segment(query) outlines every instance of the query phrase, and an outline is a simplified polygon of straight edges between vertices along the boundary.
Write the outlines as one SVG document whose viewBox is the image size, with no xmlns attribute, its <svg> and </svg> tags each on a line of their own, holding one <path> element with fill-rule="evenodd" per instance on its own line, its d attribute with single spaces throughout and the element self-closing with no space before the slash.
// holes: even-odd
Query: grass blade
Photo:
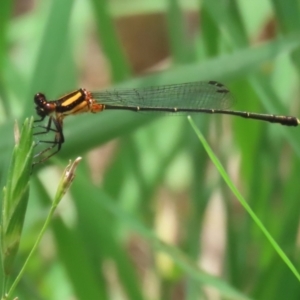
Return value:
<svg viewBox="0 0 300 300">
<path fill-rule="evenodd" d="M 3 190 L 2 212 L 1 229 L 1 255 L 5 280 L 6 282 L 9 275 L 11 274 L 14 261 L 19 247 L 20 239 L 23 227 L 29 194 L 29 181 L 31 173 L 33 152 L 32 127 L 33 119 L 26 119 L 24 123 L 20 137 L 17 129 L 15 132 L 16 144 L 13 153 L 12 160 L 9 172 L 7 183 Z"/>
<path fill-rule="evenodd" d="M 218 159 L 214 154 L 204 137 L 196 126 L 191 117 L 187 117 L 192 127 L 199 139 L 210 158 L 218 170 L 220 174 L 226 183 L 238 200 L 261 230 L 270 243 L 278 254 L 290 269 L 297 279 L 300 281 L 300 275 L 295 267 L 290 260 L 282 250 L 257 216 L 240 193 L 229 177 L 225 170 Z"/>
</svg>

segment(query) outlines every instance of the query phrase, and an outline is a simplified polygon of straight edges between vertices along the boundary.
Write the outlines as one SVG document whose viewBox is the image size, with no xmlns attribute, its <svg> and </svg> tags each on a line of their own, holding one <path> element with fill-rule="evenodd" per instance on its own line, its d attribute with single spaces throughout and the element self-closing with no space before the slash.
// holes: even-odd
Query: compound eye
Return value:
<svg viewBox="0 0 300 300">
<path fill-rule="evenodd" d="M 41 106 L 43 106 L 47 101 L 45 95 L 42 93 L 37 93 L 34 97 L 34 101 L 36 105 Z"/>
</svg>

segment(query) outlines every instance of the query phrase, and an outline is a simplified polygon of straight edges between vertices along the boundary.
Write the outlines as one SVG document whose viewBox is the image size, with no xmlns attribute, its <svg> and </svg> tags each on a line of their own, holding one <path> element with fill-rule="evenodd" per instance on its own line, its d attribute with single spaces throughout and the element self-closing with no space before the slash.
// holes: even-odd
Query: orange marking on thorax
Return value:
<svg viewBox="0 0 300 300">
<path fill-rule="evenodd" d="M 93 113 L 95 113 L 103 111 L 105 109 L 105 105 L 103 105 L 95 101 L 97 100 L 93 99 L 91 92 L 88 91 L 84 89 L 84 92 L 86 97 L 85 99 L 90 112 Z"/>
</svg>

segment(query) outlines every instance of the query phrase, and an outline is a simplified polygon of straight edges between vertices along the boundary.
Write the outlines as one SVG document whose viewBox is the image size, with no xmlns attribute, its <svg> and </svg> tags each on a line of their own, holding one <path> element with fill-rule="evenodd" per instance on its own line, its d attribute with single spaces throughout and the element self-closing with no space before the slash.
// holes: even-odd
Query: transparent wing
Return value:
<svg viewBox="0 0 300 300">
<path fill-rule="evenodd" d="M 232 96 L 228 89 L 223 84 L 213 81 L 203 82 L 195 82 L 187 83 L 135 89 L 118 89 L 92 93 L 92 97 L 98 102 L 102 104 L 121 106 L 126 106 L 160 108 L 175 108 L 197 109 L 201 108 L 212 109 L 227 109 L 233 105 L 234 101 Z"/>
</svg>

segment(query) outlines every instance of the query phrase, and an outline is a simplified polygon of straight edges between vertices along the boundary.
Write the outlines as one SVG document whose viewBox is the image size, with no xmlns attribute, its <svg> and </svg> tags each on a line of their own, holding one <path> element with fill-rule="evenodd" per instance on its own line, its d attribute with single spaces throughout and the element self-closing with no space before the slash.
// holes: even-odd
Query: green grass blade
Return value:
<svg viewBox="0 0 300 300">
<path fill-rule="evenodd" d="M 93 10 L 97 27 L 98 33 L 100 37 L 99 42 L 101 39 L 101 47 L 103 47 L 105 53 L 110 63 L 113 81 L 117 82 L 125 79 L 129 77 L 130 73 L 130 68 L 128 62 L 127 62 L 119 40 L 115 30 L 115 28 L 112 17 L 109 13 L 109 1 L 105 0 L 100 1 L 96 0 L 92 0 Z"/>
<path fill-rule="evenodd" d="M 67 43 L 69 36 L 69 24 L 71 15 L 72 7 L 75 1 L 69 0 L 62 1 L 58 0 L 51 1 L 51 3 L 48 17 L 43 34 L 37 57 L 35 62 L 35 66 L 28 90 L 27 98 L 30 103 L 31 104 L 33 95 L 39 91 L 47 92 L 52 90 L 55 83 L 55 80 L 61 70 L 59 68 L 61 63 L 62 55 L 65 52 Z M 30 104 L 25 107 L 24 115 L 28 115 L 32 108 Z"/>
<path fill-rule="evenodd" d="M 14 281 L 12 285 L 7 293 L 7 300 L 11 297 L 17 285 L 22 277 L 29 262 L 37 248 L 45 232 L 49 225 L 57 206 L 62 199 L 65 194 L 70 187 L 75 177 L 75 172 L 78 165 L 81 159 L 82 158 L 77 158 L 72 164 L 71 160 L 64 171 L 58 186 L 57 191 L 52 204 L 50 210 L 41 230 L 22 268 Z M 31 157 L 31 163 L 32 161 L 32 155 Z M 31 166 L 33 164 L 30 164 L 30 168 Z M 32 131 L 31 134 L 32 137 Z"/>
<path fill-rule="evenodd" d="M 178 0 L 168 0 L 168 5 L 167 16 L 166 16 L 168 28 L 170 49 L 172 54 L 173 59 L 176 64 L 182 64 L 191 61 L 193 50 L 193 42 L 186 34 L 187 30 L 184 24 L 186 17 L 183 10 L 181 10 L 180 4 Z"/>
<path fill-rule="evenodd" d="M 6 186 L 3 191 L 1 228 L 1 255 L 4 272 L 6 278 L 11 274 L 13 266 L 19 246 L 27 205 L 29 194 L 29 183 L 32 167 L 33 148 L 32 133 L 32 126 L 33 120 L 26 119 L 19 137 L 16 129 L 16 144 L 13 153 Z"/>
<path fill-rule="evenodd" d="M 272 0 L 273 6 L 277 17 L 278 23 L 282 31 L 286 33 L 291 32 L 297 31 L 300 25 L 300 21 L 299 2 L 296 0 L 289 1 L 289 4 L 287 5 L 286 1 L 282 0 Z"/>
<path fill-rule="evenodd" d="M 295 267 L 273 238 L 266 228 L 246 201 L 233 183 L 223 167 L 218 159 L 214 154 L 212 150 L 207 142 L 193 121 L 191 117 L 188 117 L 189 121 L 192 127 L 203 146 L 212 161 L 218 170 L 220 174 L 226 183 L 238 200 L 248 213 L 263 233 L 277 253 L 290 269 L 297 279 L 300 281 L 300 275 Z"/>
<path fill-rule="evenodd" d="M 291 0 L 287 6 L 285 0 L 272 0 L 273 6 L 275 11 L 279 26 L 281 30 L 284 34 L 288 34 L 294 32 L 295 32 L 299 29 L 300 25 L 300 19 L 299 2 L 296 0 Z M 300 50 L 298 49 L 297 49 L 291 53 L 291 57 L 294 63 L 294 64 L 297 68 L 298 74 L 300 71 Z"/>
<path fill-rule="evenodd" d="M 6 1 L 1 4 L 0 15 L 0 46 L 1 44 L 0 51 L 0 99 L 1 97 L 5 99 L 7 95 L 7 91 L 5 83 L 3 74 L 4 66 L 6 62 L 6 56 L 8 49 L 8 30 L 11 12 L 12 10 L 12 6 L 13 2 L 11 1 Z M 3 100 L 4 108 L 7 114 L 10 114 L 9 108 L 5 100 L 4 102 Z"/>
</svg>

